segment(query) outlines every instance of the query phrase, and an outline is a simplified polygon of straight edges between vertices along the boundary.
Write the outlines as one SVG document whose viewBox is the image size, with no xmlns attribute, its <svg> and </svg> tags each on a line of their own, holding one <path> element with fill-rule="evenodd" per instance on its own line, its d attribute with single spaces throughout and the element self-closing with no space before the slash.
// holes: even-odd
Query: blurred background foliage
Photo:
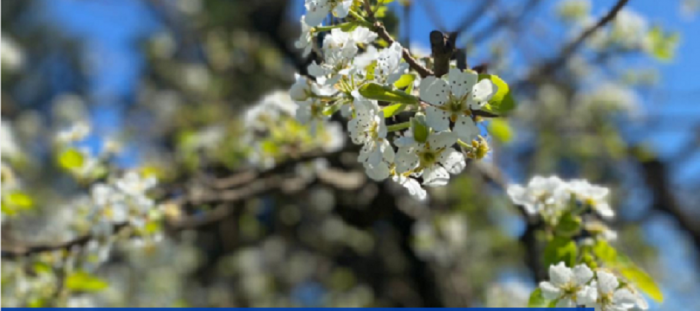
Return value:
<svg viewBox="0 0 700 311">
<path fill-rule="evenodd" d="M 657 25 L 639 30 L 633 22 L 612 24 L 572 56 L 555 54 L 599 7 L 557 6 L 557 1 L 425 1 L 394 1 L 382 17 L 389 30 L 416 54 L 427 55 L 427 32 L 455 22 L 440 18 L 440 10 L 459 8 L 466 18 L 457 20 L 461 46 L 466 47 L 471 66 L 487 61 L 490 71 L 508 79 L 518 101 L 518 108 L 509 118 L 489 123 L 491 154 L 486 164 L 503 168 L 488 175 L 474 163 L 448 187 L 433 189 L 427 202 L 417 202 L 392 184 L 366 181 L 349 145 L 338 150 L 338 131 L 326 130 L 314 135 L 291 120 L 266 124 L 248 107 L 267 107 L 264 101 L 289 102 L 284 93 L 316 55 L 305 58 L 292 46 L 298 35 L 302 1 L 150 0 L 146 1 L 8 0 L 2 1 L 2 161 L 12 165 L 12 174 L 3 167 L 3 246 L 64 241 L 76 237 L 65 228 L 75 215 L 70 207 L 85 196 L 87 183 L 64 172 L 70 161 L 54 146 L 53 134 L 81 121 L 94 129 L 81 146 L 94 153 L 108 146 L 120 146 L 105 167 L 118 170 L 135 167 L 159 177 L 158 200 L 199 197 L 174 207 L 166 216 L 164 241 L 145 247 L 119 243 L 112 258 L 92 276 L 74 280 L 76 296 L 55 298 L 69 305 L 148 306 L 524 306 L 534 285 L 546 276 L 541 260 L 542 246 L 499 186 L 504 180 L 521 181 L 537 174 L 587 179 L 611 187 L 619 217 L 613 225 L 620 235 L 615 245 L 644 267 L 661 285 L 667 301 L 651 308 L 674 310 L 700 304 L 696 295 L 699 289 L 700 214 L 697 157 L 698 110 L 680 117 L 660 112 L 650 92 L 664 83 L 658 69 L 675 59 L 676 45 L 696 40 L 697 22 L 683 29 Z M 3 261 L 3 302 L 16 297 L 17 282 L 9 272 L 37 258 Z M 679 143 L 659 144 L 655 134 L 667 127 L 691 135 Z M 33 279 L 47 296 L 30 299 L 29 304 L 50 304 L 57 281 Z M 699 6 L 694 1 L 668 1 L 691 17 Z M 246 184 L 253 195 L 228 192 L 232 185 Z M 247 180 L 250 166 L 272 170 L 276 175 L 260 173 Z M 21 180 L 21 191 L 6 191 L 5 185 Z M 236 199 L 208 200 L 212 195 L 227 193 Z M 426 38 L 415 38 L 415 28 L 422 28 Z"/>
</svg>

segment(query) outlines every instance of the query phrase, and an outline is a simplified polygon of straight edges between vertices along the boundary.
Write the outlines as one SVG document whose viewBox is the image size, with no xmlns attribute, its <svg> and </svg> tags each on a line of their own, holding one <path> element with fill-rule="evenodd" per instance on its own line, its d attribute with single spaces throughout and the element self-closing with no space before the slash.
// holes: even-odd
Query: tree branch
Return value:
<svg viewBox="0 0 700 311">
<path fill-rule="evenodd" d="M 433 75 L 433 72 L 429 69 L 418 63 L 411 55 L 409 50 L 404 47 L 403 50 L 402 55 L 404 59 L 410 66 L 413 69 L 420 74 L 422 78 Z M 390 45 L 394 43 L 395 41 L 387 31 L 381 22 L 375 22 L 374 27 L 374 31 L 377 32 L 378 36 L 384 40 Z"/>
<path fill-rule="evenodd" d="M 616 4 L 596 23 L 584 31 L 578 36 L 564 47 L 559 54 L 559 56 L 541 66 L 533 71 L 526 80 L 531 80 L 535 78 L 545 76 L 553 72 L 567 61 L 569 57 L 573 55 L 589 37 L 613 20 L 622 8 L 627 4 L 629 0 L 618 0 Z M 518 83 L 519 86 L 522 83 Z"/>
</svg>

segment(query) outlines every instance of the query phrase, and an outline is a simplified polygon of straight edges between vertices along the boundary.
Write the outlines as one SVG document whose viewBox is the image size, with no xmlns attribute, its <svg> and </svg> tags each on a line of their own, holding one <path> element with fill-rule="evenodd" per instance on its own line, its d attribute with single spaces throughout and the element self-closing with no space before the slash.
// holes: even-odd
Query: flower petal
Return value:
<svg viewBox="0 0 700 311">
<path fill-rule="evenodd" d="M 478 79 L 478 74 L 470 70 L 465 71 L 463 72 L 456 68 L 451 68 L 449 72 L 449 78 L 451 90 L 453 95 L 460 98 L 472 91 L 472 89 L 476 83 Z"/>
<path fill-rule="evenodd" d="M 580 286 L 586 284 L 592 279 L 594 275 L 592 270 L 586 265 L 585 264 L 581 264 L 579 265 L 578 265 L 573 268 L 574 280 L 576 284 L 576 285 Z"/>
<path fill-rule="evenodd" d="M 447 184 L 449 180 L 449 175 L 447 171 L 442 167 L 438 165 L 433 165 L 424 169 L 423 176 L 423 185 L 435 187 L 433 186 L 443 186 Z"/>
<path fill-rule="evenodd" d="M 438 132 L 445 131 L 449 128 L 449 120 L 450 114 L 447 112 L 436 108 L 429 105 L 426 109 L 426 121 L 427 125 L 434 129 L 434 130 Z"/>
<path fill-rule="evenodd" d="M 466 143 L 470 143 L 473 139 L 477 138 L 480 133 L 480 130 L 473 120 L 467 116 L 462 115 L 457 118 L 453 130 L 457 135 L 459 139 Z"/>
<path fill-rule="evenodd" d="M 396 170 L 399 174 L 407 172 L 416 168 L 419 164 L 419 157 L 414 153 L 414 148 L 407 147 L 403 147 L 398 150 L 395 158 L 396 166 Z"/>
<path fill-rule="evenodd" d="M 431 104 L 436 106 L 440 106 L 444 105 L 447 101 L 449 96 L 450 91 L 447 82 L 441 79 L 434 76 L 429 76 L 422 80 L 419 88 L 420 90 L 420 97 L 425 101 Z"/>
<path fill-rule="evenodd" d="M 306 4 L 307 13 L 305 21 L 309 26 L 318 26 L 325 19 L 329 12 L 330 8 L 326 1 L 307 1 Z"/>
<path fill-rule="evenodd" d="M 458 174 L 466 167 L 466 163 L 463 154 L 451 148 L 449 148 L 441 153 L 440 156 L 439 161 L 442 165 L 449 173 L 454 174 Z"/>
<path fill-rule="evenodd" d="M 477 103 L 485 102 L 489 101 L 497 92 L 498 88 L 491 80 L 487 79 L 483 79 L 473 86 L 472 91 L 472 97 Z"/>
<path fill-rule="evenodd" d="M 352 5 L 352 0 L 343 0 L 336 4 L 335 8 L 333 10 L 333 14 L 335 17 L 342 18 L 346 17 L 348 14 Z"/>
<path fill-rule="evenodd" d="M 597 299 L 598 293 L 595 287 L 591 286 L 584 285 L 576 294 L 576 301 L 578 305 L 583 305 L 587 307 L 591 307 L 595 304 Z"/>
<path fill-rule="evenodd" d="M 451 146 L 457 142 L 457 138 L 455 134 L 451 132 L 442 132 L 435 134 L 431 134 L 428 138 L 427 142 L 428 142 L 431 150 L 437 150 Z"/>
<path fill-rule="evenodd" d="M 542 282 L 538 285 L 542 291 L 543 297 L 548 300 L 552 300 L 556 299 L 560 297 L 562 292 L 561 289 L 560 289 L 549 282 Z"/>
<path fill-rule="evenodd" d="M 613 274 L 603 271 L 598 271 L 597 274 L 598 285 L 598 289 L 601 294 L 608 294 L 613 292 L 619 285 L 617 278 Z"/>
<path fill-rule="evenodd" d="M 390 170 L 388 166 L 385 162 L 382 162 L 375 166 L 368 164 L 363 165 L 365 166 L 366 174 L 372 179 L 376 181 L 381 181 L 389 177 L 390 175 Z"/>
<path fill-rule="evenodd" d="M 550 282 L 556 286 L 561 287 L 567 284 L 572 280 L 573 276 L 573 272 L 570 268 L 566 267 L 563 262 L 560 262 L 556 265 L 550 265 L 549 270 Z"/>
</svg>

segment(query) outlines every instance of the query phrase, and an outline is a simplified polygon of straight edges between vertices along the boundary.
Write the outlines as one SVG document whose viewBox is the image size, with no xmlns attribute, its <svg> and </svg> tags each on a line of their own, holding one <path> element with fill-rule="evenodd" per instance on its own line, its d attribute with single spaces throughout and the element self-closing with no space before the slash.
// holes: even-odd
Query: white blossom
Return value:
<svg viewBox="0 0 700 311">
<path fill-rule="evenodd" d="M 509 185 L 507 189 L 507 193 L 515 204 L 523 206 L 529 214 L 534 214 L 540 212 L 546 207 L 559 205 L 567 199 L 563 194 L 566 188 L 566 183 L 556 176 L 546 177 L 536 176 L 530 180 L 527 186 L 517 185 Z"/>
<path fill-rule="evenodd" d="M 423 184 L 427 186 L 441 186 L 446 185 L 449 179 L 449 173 L 458 174 L 463 170 L 466 164 L 463 154 L 449 147 L 457 142 L 457 137 L 451 132 L 431 133 L 425 143 L 417 143 L 403 142 L 396 156 L 396 167 L 397 173 L 402 173 L 413 171 L 418 175 L 422 175 L 423 179 Z"/>
<path fill-rule="evenodd" d="M 628 288 L 619 288 L 619 282 L 616 276 L 610 273 L 603 271 L 597 271 L 597 282 L 593 282 L 591 286 L 595 286 L 597 289 L 597 300 L 593 303 L 586 306 L 595 307 L 595 311 L 626 311 L 634 308 L 637 303 L 637 298 Z"/>
<path fill-rule="evenodd" d="M 307 56 L 311 52 L 313 45 L 314 36 L 312 31 L 312 27 L 307 24 L 305 20 L 307 18 L 303 15 L 300 19 L 301 29 L 301 33 L 299 39 L 295 43 L 295 47 L 299 49 L 303 49 L 303 56 Z"/>
<path fill-rule="evenodd" d="M 128 195 L 135 196 L 140 196 L 145 195 L 145 192 L 154 187 L 157 183 L 157 179 L 153 176 L 145 177 L 141 177 L 140 174 L 134 171 L 127 172 L 123 178 L 119 179 L 115 182 L 116 187 Z"/>
<path fill-rule="evenodd" d="M 568 182 L 568 189 L 575 197 L 578 201 L 593 208 L 598 214 L 604 218 L 609 219 L 613 218 L 615 214 L 607 201 L 607 197 L 609 193 L 609 189 L 608 188 L 590 184 L 587 180 L 572 180 Z"/>
<path fill-rule="evenodd" d="M 431 76 L 422 80 L 420 86 L 420 97 L 431 105 L 426 110 L 427 124 L 437 131 L 445 131 L 449 129 L 450 121 L 455 122 L 454 131 L 462 141 L 470 141 L 478 136 L 479 132 L 478 128 L 471 117 L 471 110 L 478 110 L 486 104 L 497 91 L 497 86 L 488 79 L 478 80 L 478 73 L 468 70 L 463 72 L 453 67 L 448 74 L 448 81 Z"/>
<path fill-rule="evenodd" d="M 392 178 L 393 181 L 401 185 L 406 188 L 410 195 L 420 200 L 424 200 L 427 198 L 427 194 L 426 190 L 422 188 L 420 184 L 416 179 L 409 177 L 404 176 L 399 174 L 400 175 L 394 175 Z"/>
<path fill-rule="evenodd" d="M 371 101 L 364 99 L 355 99 L 355 105 L 356 117 L 348 122 L 348 127 L 353 143 L 363 145 L 357 161 L 367 163 L 373 167 L 378 166 L 382 160 L 392 163 L 395 154 L 392 146 L 386 138 L 387 134 L 387 128 L 384 119 L 384 114 L 377 105 L 376 101 Z"/>
<path fill-rule="evenodd" d="M 392 45 L 378 53 L 377 64 L 374 70 L 375 80 L 382 84 L 391 85 L 397 81 L 402 75 L 406 73 L 409 67 L 408 63 L 404 62 L 401 62 L 402 58 L 403 47 L 398 42 L 394 42 Z"/>
<path fill-rule="evenodd" d="M 300 123 L 305 124 L 309 124 L 313 133 L 315 133 L 318 125 L 330 117 L 323 113 L 324 103 L 319 100 L 314 98 L 311 98 L 304 101 L 297 102 L 298 106 L 296 112 L 296 118 Z"/>
<path fill-rule="evenodd" d="M 87 137 L 90 133 L 91 129 L 88 123 L 82 122 L 77 122 L 71 127 L 61 131 L 57 132 L 55 139 L 57 143 L 64 144 L 68 144 L 77 142 L 81 141 Z"/>
<path fill-rule="evenodd" d="M 295 82 L 290 89 L 289 94 L 292 100 L 297 101 L 304 101 L 312 97 L 319 96 L 329 96 L 334 92 L 332 88 L 320 86 L 306 77 L 301 75 L 295 74 Z"/>
<path fill-rule="evenodd" d="M 318 26 L 331 11 L 335 17 L 342 18 L 346 17 L 348 14 L 352 5 L 353 0 L 305 0 L 305 6 L 307 10 L 307 23 L 311 26 Z"/>
<path fill-rule="evenodd" d="M 544 298 L 550 300 L 558 299 L 557 307 L 575 307 L 579 305 L 591 305 L 597 300 L 597 294 L 596 290 L 588 285 L 594 276 L 593 272 L 587 266 L 582 264 L 576 266 L 572 269 L 567 267 L 562 261 L 556 265 L 549 266 L 549 276 L 550 280 L 539 284 Z"/>
</svg>

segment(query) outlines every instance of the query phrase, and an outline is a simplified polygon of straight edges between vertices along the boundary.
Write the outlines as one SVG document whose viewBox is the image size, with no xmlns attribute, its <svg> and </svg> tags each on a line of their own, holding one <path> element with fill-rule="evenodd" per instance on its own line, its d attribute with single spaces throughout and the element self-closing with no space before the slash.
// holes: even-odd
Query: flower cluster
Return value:
<svg viewBox="0 0 700 311">
<path fill-rule="evenodd" d="M 147 222 L 151 216 L 151 212 L 156 206 L 153 200 L 148 197 L 146 192 L 155 186 L 157 182 L 156 178 L 151 176 L 144 178 L 134 171 L 126 173 L 122 178 L 117 179 L 111 183 L 100 183 L 92 185 L 91 194 L 93 206 L 89 218 L 93 220 L 94 225 L 92 228 L 93 234 L 100 236 L 107 236 L 112 234 L 115 226 L 119 225 L 128 224 L 133 228 L 139 230 L 143 230 Z"/>
<path fill-rule="evenodd" d="M 372 43 L 379 37 L 373 30 L 373 26 L 347 6 L 353 1 L 326 1 L 306 0 L 307 15 L 301 18 L 302 33 L 296 45 L 307 52 L 314 48 L 315 36 L 322 31 L 326 31 L 320 51 L 323 61 L 308 66 L 309 77 L 298 75 L 289 92 L 298 106 L 296 112 L 298 121 L 311 125 L 312 129 L 338 111 L 349 120 L 347 127 L 352 143 L 362 146 L 357 161 L 362 163 L 369 177 L 378 181 L 391 179 L 407 188 L 410 194 L 422 200 L 427 194 L 423 186 L 442 186 L 447 184 L 451 174 L 459 174 L 466 166 L 465 156 L 473 158 L 483 158 L 489 150 L 486 140 L 482 137 L 475 112 L 484 108 L 499 90 L 497 84 L 474 71 L 452 68 L 445 76 L 427 76 L 420 81 L 417 92 L 412 89 L 416 77 L 409 70 L 409 64 L 402 59 L 406 50 L 396 41 L 385 48 L 377 49 Z M 321 21 L 320 14 L 327 15 L 330 9 L 338 17 L 353 15 L 354 21 L 332 26 L 318 26 Z M 402 105 L 401 110 L 413 112 L 415 116 L 408 122 L 386 124 L 398 112 L 397 105 Z M 382 92 L 403 99 L 395 100 L 381 96 Z M 399 104 L 386 106 L 391 100 Z M 452 147 L 459 144 L 461 151 Z"/>
<path fill-rule="evenodd" d="M 594 273 L 589 267 L 583 264 L 568 269 L 564 263 L 560 263 L 549 267 L 549 276 L 550 280 L 539 284 L 544 298 L 557 302 L 556 307 L 568 308 L 582 306 L 594 308 L 598 311 L 624 311 L 636 308 L 646 310 L 648 306 L 646 300 L 628 285 L 622 285 L 615 275 L 603 270 L 599 270 Z"/>
<path fill-rule="evenodd" d="M 515 184 L 508 187 L 507 192 L 511 199 L 515 204 L 523 206 L 529 214 L 541 214 L 547 217 L 556 217 L 569 210 L 574 207 L 579 207 L 589 208 L 605 219 L 611 219 L 615 214 L 607 200 L 609 189 L 601 186 L 590 184 L 588 181 L 580 179 L 565 181 L 556 176 L 547 177 L 537 176 L 530 180 L 526 186 Z"/>
<path fill-rule="evenodd" d="M 290 93 L 282 91 L 275 91 L 268 94 L 246 111 L 244 117 L 245 131 L 243 135 L 243 140 L 250 151 L 248 158 L 252 164 L 264 168 L 271 168 L 283 158 L 317 149 L 321 149 L 327 152 L 334 152 L 343 147 L 342 130 L 339 123 L 329 121 L 328 117 L 318 112 L 313 104 L 298 108 L 291 98 L 302 96 L 301 94 Z M 310 122 L 315 125 L 310 128 L 306 128 L 300 124 Z M 313 90 L 317 93 L 324 93 L 320 90 Z M 304 90 L 296 90 L 303 94 Z"/>
</svg>

